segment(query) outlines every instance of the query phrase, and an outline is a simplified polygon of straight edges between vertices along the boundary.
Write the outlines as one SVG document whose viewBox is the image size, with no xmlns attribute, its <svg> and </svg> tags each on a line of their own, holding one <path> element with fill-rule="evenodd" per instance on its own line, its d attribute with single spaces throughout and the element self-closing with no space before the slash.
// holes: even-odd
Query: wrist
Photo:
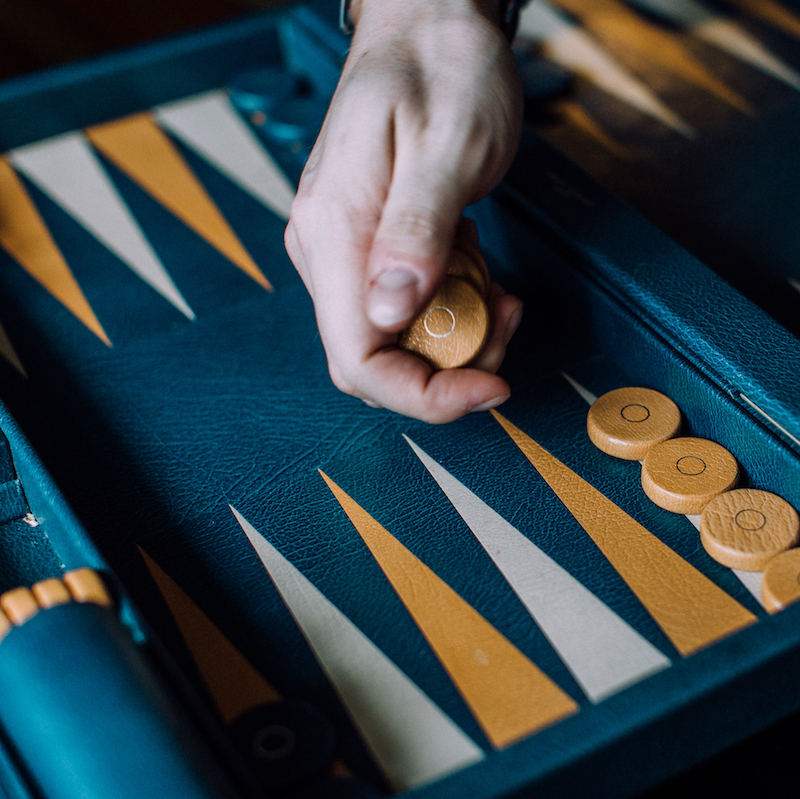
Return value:
<svg viewBox="0 0 800 799">
<path fill-rule="evenodd" d="M 365 24 L 389 24 L 406 21 L 412 18 L 420 20 L 427 17 L 433 19 L 456 15 L 480 15 L 499 27 L 504 28 L 506 10 L 510 4 L 507 0 L 438 0 L 434 3 L 429 0 L 346 0 L 342 0 L 342 27 L 351 32 L 366 18 Z"/>
</svg>

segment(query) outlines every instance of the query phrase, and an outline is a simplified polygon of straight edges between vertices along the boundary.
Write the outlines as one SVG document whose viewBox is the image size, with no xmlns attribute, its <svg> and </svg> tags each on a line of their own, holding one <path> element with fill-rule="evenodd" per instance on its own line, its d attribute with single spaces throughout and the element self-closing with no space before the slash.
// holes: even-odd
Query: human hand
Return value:
<svg viewBox="0 0 800 799">
<path fill-rule="evenodd" d="M 463 208 L 488 193 L 504 175 L 515 152 L 519 133 L 522 100 L 516 68 L 508 43 L 491 16 L 495 0 L 364 0 L 352 7 L 357 23 L 352 46 L 320 134 L 303 174 L 286 233 L 286 248 L 312 298 L 332 380 L 338 388 L 365 401 L 431 422 L 447 422 L 468 412 L 498 406 L 511 393 L 507 383 L 495 373 L 521 317 L 521 301 L 494 285 L 490 297 L 491 328 L 485 348 L 469 368 L 434 371 L 425 361 L 397 347 L 397 336 L 426 304 L 443 277 Z"/>
</svg>

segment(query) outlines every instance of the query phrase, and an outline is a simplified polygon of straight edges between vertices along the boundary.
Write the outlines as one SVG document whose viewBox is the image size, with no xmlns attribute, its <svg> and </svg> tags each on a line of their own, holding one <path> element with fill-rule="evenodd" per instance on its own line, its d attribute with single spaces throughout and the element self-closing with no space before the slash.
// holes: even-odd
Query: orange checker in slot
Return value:
<svg viewBox="0 0 800 799">
<path fill-rule="evenodd" d="M 36 600 L 41 608 L 45 609 L 70 602 L 72 598 L 70 593 L 63 581 L 57 578 L 51 578 L 38 582 L 30 588 Z"/>
<path fill-rule="evenodd" d="M 86 567 L 73 570 L 64 574 L 63 580 L 73 599 L 78 602 L 92 603 L 107 607 L 112 606 L 112 599 L 100 575 L 93 569 Z"/>
<path fill-rule="evenodd" d="M 20 625 L 24 623 L 34 616 L 39 612 L 39 606 L 32 592 L 27 587 L 19 587 L 6 592 L 0 596 L 0 607 L 10 622 L 14 625 Z"/>
</svg>

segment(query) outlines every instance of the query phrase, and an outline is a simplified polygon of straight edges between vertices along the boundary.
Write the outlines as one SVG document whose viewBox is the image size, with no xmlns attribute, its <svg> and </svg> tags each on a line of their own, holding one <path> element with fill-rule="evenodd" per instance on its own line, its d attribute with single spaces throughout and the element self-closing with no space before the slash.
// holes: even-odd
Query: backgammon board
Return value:
<svg viewBox="0 0 800 799">
<path fill-rule="evenodd" d="M 471 209 L 493 277 L 526 301 L 526 317 L 503 366 L 513 397 L 498 410 L 437 427 L 368 407 L 331 386 L 308 295 L 283 250 L 282 235 L 297 178 L 334 84 L 346 43 L 336 30 L 329 2 L 268 14 L 6 84 L 0 92 L 0 397 L 1 606 L 10 620 L 0 647 L 0 786 L 9 798 L 148 795 L 369 797 L 632 796 L 799 709 L 794 677 L 800 661 L 800 604 L 770 614 L 761 599 L 761 574 L 730 569 L 710 558 L 699 541 L 698 518 L 659 509 L 641 489 L 641 464 L 605 455 L 587 436 L 586 415 L 595 398 L 621 386 L 644 386 L 663 392 L 681 408 L 683 434 L 718 441 L 739 461 L 739 485 L 769 490 L 800 508 L 800 344 L 791 331 L 528 129 L 509 179 L 494 194 Z M 303 91 L 256 112 L 241 105 L 241 75 L 266 66 Z M 675 115 L 670 134 L 685 136 Z"/>
</svg>

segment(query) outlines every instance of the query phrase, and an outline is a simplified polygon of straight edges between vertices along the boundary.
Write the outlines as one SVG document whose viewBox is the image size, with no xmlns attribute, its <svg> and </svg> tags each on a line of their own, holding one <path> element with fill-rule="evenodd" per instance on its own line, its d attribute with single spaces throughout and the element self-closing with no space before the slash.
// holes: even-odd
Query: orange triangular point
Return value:
<svg viewBox="0 0 800 799">
<path fill-rule="evenodd" d="M 4 357 L 22 376 L 27 377 L 25 370 L 11 342 L 1 324 L 0 326 L 0 355 Z"/>
<path fill-rule="evenodd" d="M 111 343 L 90 306 L 23 184 L 5 157 L 0 157 L 0 245 L 37 281 L 107 345 Z"/>
<path fill-rule="evenodd" d="M 145 112 L 86 129 L 86 135 L 94 146 L 159 202 L 264 288 L 271 289 L 270 284 L 241 243 L 169 137 L 159 128 L 150 114 Z"/>
<path fill-rule="evenodd" d="M 465 700 L 494 747 L 503 747 L 577 711 L 578 705 L 506 638 L 322 472 L 320 472 Z"/>
<path fill-rule="evenodd" d="M 680 652 L 687 655 L 755 622 L 755 616 L 606 497 L 497 412 L 492 411 L 493 415 L 576 520 L 599 548 Z"/>
<path fill-rule="evenodd" d="M 687 82 L 708 91 L 727 103 L 745 113 L 753 113 L 752 104 L 708 71 L 673 34 L 648 22 L 619 0 L 594 0 L 590 4 L 579 0 L 554 0 L 556 5 L 579 18 L 585 27 L 606 41 L 607 45 L 616 53 L 625 52 L 645 63 L 658 65 Z"/>
<path fill-rule="evenodd" d="M 790 10 L 774 0 L 729 0 L 730 2 L 766 22 L 800 39 L 800 18 Z"/>
<path fill-rule="evenodd" d="M 567 100 L 559 104 L 558 109 L 569 125 L 573 127 L 592 138 L 613 155 L 622 159 L 631 159 L 632 153 L 599 124 L 581 105 L 574 101 Z"/>
<path fill-rule="evenodd" d="M 194 602 L 143 550 L 138 548 L 153 579 L 164 599 L 223 721 L 228 724 L 245 712 L 264 703 L 275 702 L 281 698 L 277 691 L 258 673 L 252 665 Z"/>
</svg>

